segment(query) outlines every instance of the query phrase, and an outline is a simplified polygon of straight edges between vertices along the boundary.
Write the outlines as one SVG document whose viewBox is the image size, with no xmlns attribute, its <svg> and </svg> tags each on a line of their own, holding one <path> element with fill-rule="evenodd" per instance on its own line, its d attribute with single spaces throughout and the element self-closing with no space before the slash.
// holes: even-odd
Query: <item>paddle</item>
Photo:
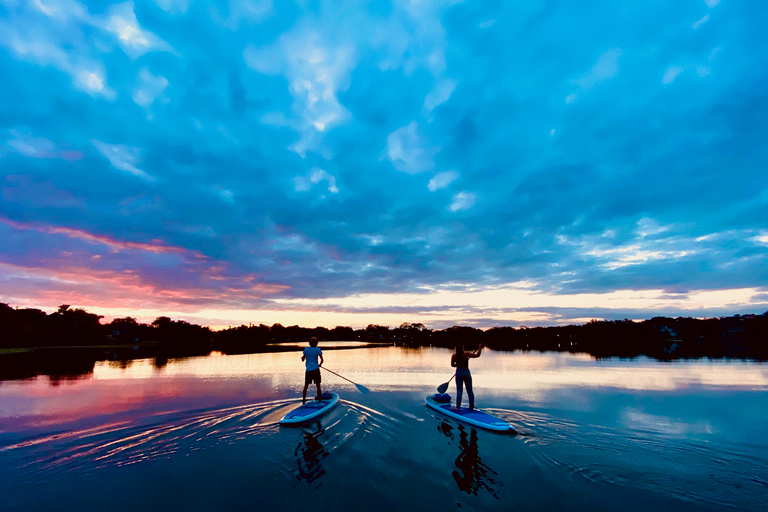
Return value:
<svg viewBox="0 0 768 512">
<path fill-rule="evenodd" d="M 451 381 L 455 377 L 455 373 L 448 382 L 444 383 L 437 387 L 437 391 L 442 394 L 446 392 Z"/>
<path fill-rule="evenodd" d="M 347 381 L 355 385 L 360 392 L 365 394 L 370 392 L 370 390 L 364 386 L 361 385 L 356 383 L 323 366 L 319 367 Z"/>
</svg>

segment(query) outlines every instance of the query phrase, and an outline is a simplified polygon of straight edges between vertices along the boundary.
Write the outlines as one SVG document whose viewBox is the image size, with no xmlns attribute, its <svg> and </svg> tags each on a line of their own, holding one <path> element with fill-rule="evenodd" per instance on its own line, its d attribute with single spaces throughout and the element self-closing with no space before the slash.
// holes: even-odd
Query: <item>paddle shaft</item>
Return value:
<svg viewBox="0 0 768 512">
<path fill-rule="evenodd" d="M 335 372 L 323 366 L 319 366 L 323 369 L 345 380 L 349 382 L 357 385 L 356 383 L 347 378 L 342 376 Z"/>
<path fill-rule="evenodd" d="M 323 366 L 319 367 L 323 369 L 347 381 L 355 385 L 358 389 L 359 390 L 364 393 L 368 391 L 368 389 L 361 385 L 356 383 L 345 377 Z"/>
</svg>

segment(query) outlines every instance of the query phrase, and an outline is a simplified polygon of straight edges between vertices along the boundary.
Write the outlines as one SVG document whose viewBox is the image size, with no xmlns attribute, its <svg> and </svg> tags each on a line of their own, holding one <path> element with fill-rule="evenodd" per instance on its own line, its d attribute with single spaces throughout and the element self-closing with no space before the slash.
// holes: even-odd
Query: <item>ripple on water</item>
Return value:
<svg viewBox="0 0 768 512">
<path fill-rule="evenodd" d="M 111 466 L 123 466 L 195 451 L 223 443 L 231 443 L 258 434 L 264 434 L 277 430 L 277 421 L 282 415 L 280 411 L 287 410 L 291 404 L 291 400 L 280 400 L 253 405 L 198 411 L 193 413 L 152 415 L 93 428 L 42 436 L 6 446 L 0 449 L 11 454 L 22 451 L 25 462 L 22 467 L 30 477 L 37 475 L 42 478 L 57 472 L 74 470 L 89 471 Z"/>
<path fill-rule="evenodd" d="M 517 427 L 517 438 L 476 429 L 431 414 L 421 401 L 383 396 L 360 403 L 345 400 L 318 421 L 291 428 L 279 427 L 278 420 L 298 403 L 295 399 L 181 413 L 149 414 L 92 428 L 38 436 L 0 446 L 3 467 L 14 469 L 5 485 L 12 487 L 15 482 L 29 490 L 41 483 L 58 480 L 70 484 L 106 468 L 121 468 L 170 459 L 181 465 L 187 455 L 213 452 L 217 464 L 234 466 L 219 482 L 245 482 L 254 475 L 262 489 L 285 489 L 300 502 L 311 503 L 318 493 L 333 489 L 336 498 L 365 487 L 374 508 L 383 510 L 399 501 L 403 492 L 417 502 L 423 489 L 430 489 L 429 504 L 437 493 L 442 500 L 491 509 L 505 507 L 521 493 L 518 482 L 536 482 L 524 460 L 561 482 L 571 481 L 574 491 L 585 481 L 676 497 L 693 503 L 761 510 L 768 492 L 764 457 L 752 454 L 752 446 L 733 444 L 724 446 L 684 437 L 671 437 L 658 430 L 603 426 L 565 420 L 542 412 L 501 409 L 484 409 Z M 375 482 L 398 482 L 391 490 Z M 225 454 L 213 448 L 233 447 Z M 231 455 L 242 451 L 242 461 Z"/>
<path fill-rule="evenodd" d="M 521 426 L 520 432 L 525 442 L 530 445 L 533 458 L 541 467 L 564 472 L 572 478 L 582 478 L 594 482 L 654 492 L 704 504 L 759 510 L 763 507 L 768 485 L 763 457 L 750 453 L 754 447 L 731 444 L 725 447 L 699 440 L 672 436 L 662 430 L 642 429 L 634 430 L 562 421 L 543 413 L 520 412 L 504 415 L 499 411 L 500 416 Z"/>
<path fill-rule="evenodd" d="M 251 443 L 270 447 L 259 451 L 264 460 L 270 462 L 295 481 L 317 487 L 322 484 L 323 469 L 321 462 L 350 443 L 356 443 L 373 434 L 388 440 L 394 437 L 398 420 L 369 407 L 346 400 L 320 419 L 297 427 L 280 427 L 278 421 L 297 404 L 297 400 L 291 399 L 220 409 L 144 416 L 91 428 L 34 437 L 0 447 L 0 454 L 21 461 L 13 475 L 29 484 L 55 480 L 65 473 L 75 471 L 82 476 L 110 467 L 118 467 L 183 456 L 220 445 L 240 443 L 247 447 Z M 292 453 L 295 463 L 283 461 L 286 453 Z M 291 452 L 284 445 L 295 443 Z"/>
</svg>

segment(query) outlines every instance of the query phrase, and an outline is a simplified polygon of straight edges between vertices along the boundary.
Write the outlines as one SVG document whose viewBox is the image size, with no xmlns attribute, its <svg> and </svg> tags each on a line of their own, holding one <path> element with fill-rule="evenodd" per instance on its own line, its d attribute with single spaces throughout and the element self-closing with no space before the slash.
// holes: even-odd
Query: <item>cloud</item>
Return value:
<svg viewBox="0 0 768 512">
<path fill-rule="evenodd" d="M 692 27 L 693 29 L 697 29 L 709 20 L 710 16 L 707 14 L 695 22 L 693 23 Z"/>
<path fill-rule="evenodd" d="M 163 92 L 167 87 L 169 83 L 165 77 L 154 75 L 146 69 L 143 69 L 139 76 L 139 85 L 134 91 L 132 98 L 138 104 L 144 107 L 149 107 L 157 98 L 161 96 Z"/>
<path fill-rule="evenodd" d="M 108 160 L 113 167 L 149 181 L 155 180 L 148 174 L 135 166 L 139 160 L 139 149 L 120 144 L 116 145 L 110 144 L 94 139 L 92 142 L 93 146 Z"/>
<path fill-rule="evenodd" d="M 294 112 L 303 122 L 293 124 L 301 138 L 290 148 L 304 158 L 309 151 L 319 151 L 322 146 L 322 133 L 349 120 L 349 113 L 338 100 L 338 94 L 347 87 L 350 71 L 354 67 L 355 53 L 353 46 L 338 41 L 318 30 L 310 23 L 299 25 L 279 38 L 277 42 L 260 47 L 249 45 L 243 52 L 244 61 L 253 69 L 268 75 L 284 75 L 290 82 L 289 90 L 294 99 Z"/>
<path fill-rule="evenodd" d="M 757 244 L 768 246 L 768 231 L 761 231 L 760 234 L 754 236 L 747 239 Z"/>
<path fill-rule="evenodd" d="M 125 297 L 161 295 L 163 304 L 277 311 L 271 300 L 285 300 L 285 315 L 302 300 L 328 300 L 327 313 L 340 301 L 376 293 L 382 304 L 365 312 L 380 315 L 424 315 L 436 322 L 564 322 L 604 311 L 604 316 L 688 311 L 721 312 L 762 307 L 750 297 L 766 293 L 768 257 L 764 220 L 768 199 L 764 176 L 767 109 L 762 18 L 768 7 L 716 17 L 718 4 L 639 3 L 629 11 L 609 2 L 587 9 L 567 3 L 370 2 L 352 9 L 329 8 L 327 3 L 240 1 L 217 4 L 172 0 L 96 4 L 70 0 L 41 0 L 37 2 L 1 2 L 0 57 L 4 78 L 0 117 L 0 156 L 5 174 L 0 183 L 3 246 L 0 263 L 13 266 L 15 289 L 0 287 L 0 301 L 25 300 L 70 293 L 96 300 L 97 281 L 78 289 L 76 274 L 101 276 L 122 304 L 140 304 Z M 515 306 L 450 303 L 392 311 L 448 290 L 482 290 L 522 281 L 543 298 L 531 312 Z M 679 294 L 718 293 L 724 290 L 752 290 L 725 300 L 681 307 Z M 598 297 L 620 291 L 654 299 L 632 308 L 601 302 Z M 180 250 L 160 252 L 118 246 L 122 242 L 156 245 Z M 577 304 L 561 305 L 559 299 L 586 295 Z M 24 288 L 24 276 L 34 276 L 35 287 Z"/>
<path fill-rule="evenodd" d="M 430 171 L 434 168 L 434 157 L 439 151 L 440 147 L 429 146 L 427 140 L 419 133 L 417 121 L 413 121 L 407 125 L 396 130 L 387 136 L 387 149 L 388 157 L 397 171 L 413 174 Z"/>
<path fill-rule="evenodd" d="M 453 201 L 449 208 L 450 212 L 455 212 L 459 211 L 468 210 L 473 207 L 477 197 L 475 193 L 467 192 L 460 192 L 453 196 Z"/>
<path fill-rule="evenodd" d="M 678 76 L 685 71 L 685 68 L 681 66 L 669 66 L 665 71 L 662 81 L 663 84 L 668 84 L 674 82 L 677 77 Z"/>
<path fill-rule="evenodd" d="M 114 35 L 125 52 L 133 58 L 139 57 L 150 51 L 166 51 L 171 49 L 168 44 L 150 32 L 141 28 L 134 12 L 132 2 L 127 2 L 110 8 L 101 23 L 104 29 Z"/>
<path fill-rule="evenodd" d="M 673 226 L 662 226 L 654 219 L 643 217 L 637 223 L 637 227 L 635 230 L 636 235 L 643 238 L 667 232 L 671 230 Z"/>
<path fill-rule="evenodd" d="M 44 159 L 61 159 L 69 161 L 78 160 L 83 157 L 82 151 L 61 148 L 52 141 L 44 137 L 35 137 L 29 134 L 13 129 L 10 132 L 12 137 L 6 141 L 6 145 L 14 151 L 26 157 Z"/>
<path fill-rule="evenodd" d="M 182 14 L 186 13 L 189 8 L 190 0 L 153 0 L 163 10 L 172 14 Z"/>
<path fill-rule="evenodd" d="M 448 100 L 455 89 L 457 84 L 455 80 L 445 79 L 438 82 L 433 90 L 425 97 L 423 108 L 427 111 L 431 111 Z"/>
<path fill-rule="evenodd" d="M 69 75 L 73 83 L 79 90 L 87 92 L 95 96 L 101 96 L 107 99 L 114 99 L 117 93 L 107 85 L 105 72 L 101 63 L 94 61 L 88 57 L 78 56 L 74 58 L 57 46 L 41 40 L 26 40 L 12 29 L 8 31 L 9 37 L 5 41 L 10 45 L 11 49 L 20 59 L 44 66 L 51 66 Z"/>
<path fill-rule="evenodd" d="M 575 81 L 583 90 L 589 90 L 599 83 L 615 77 L 618 73 L 618 63 L 619 59 L 623 53 L 621 49 L 615 48 L 601 54 L 591 69 Z"/>
<path fill-rule="evenodd" d="M 31 7 L 46 15 L 47 17 L 65 21 L 73 19 L 84 20 L 88 20 L 90 16 L 85 6 L 74 0 L 36 0 L 30 3 Z"/>
<path fill-rule="evenodd" d="M 0 218 L 0 221 L 15 229 L 24 230 L 33 230 L 43 233 L 58 235 L 63 235 L 69 238 L 87 241 L 104 245 L 108 247 L 114 251 L 134 249 L 152 253 L 182 253 L 186 251 L 181 248 L 167 246 L 161 243 L 156 242 L 152 243 L 140 243 L 115 240 L 108 236 L 92 234 L 82 230 L 70 228 L 19 223 L 6 219 Z"/>
<path fill-rule="evenodd" d="M 428 184 L 428 189 L 432 192 L 445 188 L 457 179 L 458 179 L 458 172 L 454 171 L 447 171 L 438 173 L 433 177 L 430 180 Z"/>
<path fill-rule="evenodd" d="M 298 191 L 306 191 L 310 190 L 311 186 L 320 182 L 321 181 L 327 181 L 327 190 L 336 195 L 339 191 L 336 185 L 336 179 L 334 176 L 319 168 L 313 168 L 306 177 L 298 177 L 294 178 L 295 190 Z"/>
<path fill-rule="evenodd" d="M 274 12 L 273 0 L 234 0 L 229 3 L 229 16 L 224 22 L 224 26 L 233 30 L 237 30 L 242 24 L 253 23 L 259 23 L 270 17 Z"/>
</svg>

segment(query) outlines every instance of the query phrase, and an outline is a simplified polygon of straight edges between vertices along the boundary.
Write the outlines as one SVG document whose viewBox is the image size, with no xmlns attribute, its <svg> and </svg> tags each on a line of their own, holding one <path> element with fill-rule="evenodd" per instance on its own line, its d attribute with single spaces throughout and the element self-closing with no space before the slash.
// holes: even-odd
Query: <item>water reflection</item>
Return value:
<svg viewBox="0 0 768 512">
<path fill-rule="evenodd" d="M 499 499 L 497 486 L 498 474 L 483 462 L 479 454 L 477 430 L 460 425 L 457 430 L 460 452 L 455 461 L 456 470 L 452 470 L 452 475 L 459 489 L 463 492 L 477 496 L 479 491 L 485 490 L 496 499 Z M 436 429 L 452 441 L 456 438 L 454 432 L 455 428 L 449 423 L 443 420 Z"/>
<path fill-rule="evenodd" d="M 0 381 L 7 380 L 20 380 L 33 378 L 40 374 L 49 376 L 52 384 L 56 385 L 61 380 L 74 380 L 88 378 L 92 375 L 97 357 L 90 351 L 83 351 L 42 349 L 19 352 L 0 355 Z"/>
<path fill-rule="evenodd" d="M 297 458 L 297 463 L 298 467 L 295 474 L 299 482 L 304 482 L 317 489 L 321 484 L 318 480 L 327 473 L 320 462 L 329 455 L 318 438 L 326 431 L 319 421 L 304 427 L 303 438 L 299 443 L 294 453 Z"/>
<path fill-rule="evenodd" d="M 103 361 L 82 366 L 91 376 L 72 381 L 41 378 L 20 382 L 0 382 L 0 510 L 51 510 L 80 496 L 89 503 L 80 509 L 104 508 L 126 488 L 151 488 L 169 499 L 156 504 L 143 493 L 132 493 L 117 508 L 210 510 L 225 502 L 238 509 L 292 510 L 332 502 L 344 510 L 440 509 L 511 510 L 521 508 L 564 510 L 606 510 L 620 502 L 628 510 L 765 510 L 768 460 L 768 365 L 762 363 L 697 361 L 662 363 L 646 359 L 595 361 L 584 355 L 487 352 L 472 370 L 483 408 L 525 431 L 521 442 L 424 414 L 423 397 L 445 380 L 451 350 L 378 347 L 329 352 L 333 370 L 373 390 L 364 396 L 338 377 L 328 375 L 326 384 L 351 401 L 318 423 L 289 430 L 277 426 L 278 419 L 297 402 L 304 370 L 299 351 L 183 359 L 147 357 L 123 368 Z M 222 471 L 198 470 L 215 466 Z"/>
<path fill-rule="evenodd" d="M 387 346 L 393 345 L 393 343 L 385 342 L 387 343 L 360 341 L 321 341 L 319 347 L 324 350 L 337 349 L 344 349 L 368 347 Z M 289 349 L 304 348 L 308 346 L 307 342 L 279 342 L 277 343 L 268 343 L 264 346 L 270 349 L 282 348 Z"/>
</svg>

